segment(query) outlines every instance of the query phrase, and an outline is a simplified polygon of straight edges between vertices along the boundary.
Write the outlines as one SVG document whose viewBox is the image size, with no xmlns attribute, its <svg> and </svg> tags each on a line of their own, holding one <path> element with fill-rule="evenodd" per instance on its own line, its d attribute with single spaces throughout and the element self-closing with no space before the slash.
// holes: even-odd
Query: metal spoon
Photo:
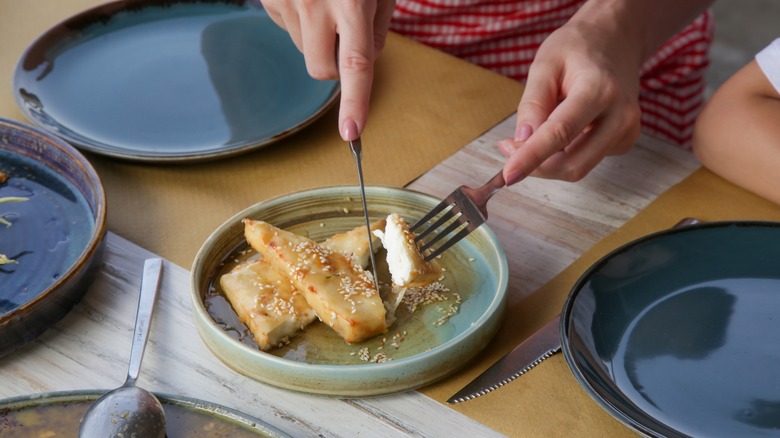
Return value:
<svg viewBox="0 0 780 438">
<path fill-rule="evenodd" d="M 146 259 L 144 269 L 127 378 L 122 386 L 105 394 L 96 401 L 83 417 L 79 432 L 79 438 L 133 437 L 162 437 L 166 436 L 164 411 L 159 401 L 154 395 L 134 385 L 138 377 L 148 335 L 162 268 L 162 259 Z"/>
</svg>

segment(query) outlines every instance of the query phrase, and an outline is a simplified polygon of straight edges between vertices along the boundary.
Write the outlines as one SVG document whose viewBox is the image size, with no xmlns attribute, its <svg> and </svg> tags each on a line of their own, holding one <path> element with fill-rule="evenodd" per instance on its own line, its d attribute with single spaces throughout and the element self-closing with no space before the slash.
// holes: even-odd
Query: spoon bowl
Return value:
<svg viewBox="0 0 780 438">
<path fill-rule="evenodd" d="M 82 424 L 82 430 L 88 427 L 90 431 L 87 435 L 82 431 L 79 436 L 123 436 L 152 437 L 165 436 L 165 419 L 162 405 L 154 395 L 147 391 L 134 385 L 119 387 L 105 394 L 97 400 L 86 416 Z M 104 435 L 106 429 L 113 435 Z"/>
<path fill-rule="evenodd" d="M 96 401 L 83 417 L 79 432 L 79 438 L 134 437 L 166 437 L 166 422 L 162 405 L 152 393 L 134 385 L 139 373 L 148 335 L 162 268 L 162 260 L 158 258 L 145 260 L 143 277 L 132 345 L 127 379 L 122 386 L 105 394 Z"/>
</svg>

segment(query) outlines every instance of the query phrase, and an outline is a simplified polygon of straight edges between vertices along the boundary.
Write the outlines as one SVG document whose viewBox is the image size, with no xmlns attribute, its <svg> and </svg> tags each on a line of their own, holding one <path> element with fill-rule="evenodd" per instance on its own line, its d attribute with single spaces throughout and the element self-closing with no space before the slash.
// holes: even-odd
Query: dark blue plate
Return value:
<svg viewBox="0 0 780 438">
<path fill-rule="evenodd" d="M 334 103 L 339 92 L 339 82 L 314 80 L 308 75 L 302 55 L 293 44 L 288 34 L 273 23 L 257 1 L 199 1 L 125 0 L 100 5 L 66 20 L 40 36 L 24 53 L 15 70 L 14 87 L 17 104 L 31 121 L 81 149 L 109 156 L 144 161 L 196 161 L 232 155 L 267 145 L 300 130 L 320 116 Z"/>
<path fill-rule="evenodd" d="M 0 357 L 33 339 L 67 314 L 86 291 L 100 260 L 106 232 L 106 200 L 100 180 L 88 161 L 76 150 L 63 141 L 43 131 L 10 120 L 0 119 L 0 170 L 7 178 L 0 185 L 0 199 L 13 199 L 19 202 L 0 202 L 0 251 L 9 261 L 0 265 Z"/>
<path fill-rule="evenodd" d="M 606 411 L 637 432 L 653 436 L 724 436 L 729 437 L 780 436 L 780 249 L 780 224 L 772 222 L 720 222 L 664 231 L 640 239 L 615 250 L 591 267 L 575 285 L 564 308 L 562 323 L 562 348 L 569 366 L 581 385 Z"/>
</svg>

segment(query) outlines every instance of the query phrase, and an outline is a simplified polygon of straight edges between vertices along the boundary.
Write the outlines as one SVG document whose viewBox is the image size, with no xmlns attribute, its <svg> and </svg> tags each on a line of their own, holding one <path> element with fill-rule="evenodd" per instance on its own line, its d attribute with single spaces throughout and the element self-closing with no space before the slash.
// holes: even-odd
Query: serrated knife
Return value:
<svg viewBox="0 0 780 438">
<path fill-rule="evenodd" d="M 378 292 L 379 290 L 379 285 L 376 267 L 372 237 L 369 216 L 367 206 L 362 168 L 362 143 L 359 137 L 354 140 L 349 141 L 349 145 L 356 162 L 363 212 L 366 229 L 368 234 L 369 250 L 370 259 L 372 267 L 373 281 Z"/>
<path fill-rule="evenodd" d="M 453 404 L 473 399 L 496 389 L 512 381 L 557 352 L 561 350 L 560 331 L 560 315 L 558 315 L 486 370 L 457 393 L 447 400 L 447 403 Z"/>
</svg>

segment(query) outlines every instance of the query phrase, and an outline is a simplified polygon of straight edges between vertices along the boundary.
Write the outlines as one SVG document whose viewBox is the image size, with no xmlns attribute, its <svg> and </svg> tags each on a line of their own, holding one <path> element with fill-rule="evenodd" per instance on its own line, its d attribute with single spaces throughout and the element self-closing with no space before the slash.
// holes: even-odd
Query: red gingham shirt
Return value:
<svg viewBox="0 0 780 438">
<path fill-rule="evenodd" d="M 527 77 L 528 69 L 539 46 L 548 35 L 566 22 L 583 4 L 585 0 L 397 0 L 390 30 L 523 82 Z M 641 80 L 640 102 L 643 131 L 683 147 L 689 148 L 695 118 L 704 101 L 705 75 L 713 32 L 712 14 L 707 11 L 678 34 L 665 43 L 643 66 L 640 72 Z"/>
</svg>

